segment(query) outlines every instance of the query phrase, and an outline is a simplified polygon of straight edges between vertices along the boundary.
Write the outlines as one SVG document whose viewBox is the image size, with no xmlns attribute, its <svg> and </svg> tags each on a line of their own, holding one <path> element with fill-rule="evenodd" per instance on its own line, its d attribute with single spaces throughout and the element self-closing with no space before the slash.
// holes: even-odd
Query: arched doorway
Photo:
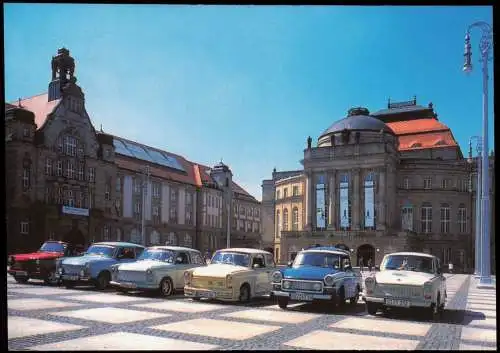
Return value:
<svg viewBox="0 0 500 353">
<path fill-rule="evenodd" d="M 361 264 L 361 258 L 363 261 L 363 266 L 368 266 L 368 260 L 371 259 L 372 266 L 375 266 L 375 249 L 372 245 L 368 244 L 364 244 L 360 246 L 359 246 L 357 250 L 357 265 L 360 266 Z"/>
<path fill-rule="evenodd" d="M 73 245 L 82 245 L 82 246 L 86 244 L 85 236 L 83 234 L 78 228 L 72 228 L 71 230 L 66 233 L 63 237 L 62 241 L 66 242 Z"/>
<path fill-rule="evenodd" d="M 350 248 L 346 245 L 342 243 L 338 243 L 340 244 L 336 244 L 335 247 L 346 251 L 350 251 Z"/>
</svg>

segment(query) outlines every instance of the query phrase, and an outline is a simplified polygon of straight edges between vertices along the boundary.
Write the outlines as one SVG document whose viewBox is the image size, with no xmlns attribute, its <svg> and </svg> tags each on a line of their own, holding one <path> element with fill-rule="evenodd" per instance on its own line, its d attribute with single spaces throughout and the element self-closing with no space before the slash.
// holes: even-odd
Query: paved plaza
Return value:
<svg viewBox="0 0 500 353">
<path fill-rule="evenodd" d="M 386 350 L 395 349 L 496 350 L 496 291 L 476 289 L 475 279 L 467 275 L 447 275 L 448 297 L 447 311 L 438 323 L 404 313 L 373 317 L 368 315 L 361 300 L 357 306 L 340 311 L 307 304 L 295 304 L 285 311 L 278 308 L 270 299 L 264 298 L 246 305 L 205 302 L 195 302 L 180 295 L 165 299 L 149 294 L 119 294 L 112 291 L 99 292 L 91 289 L 68 289 L 44 286 L 37 282 L 22 285 L 17 283 L 9 276 L 7 284 L 8 306 L 8 350 L 172 350 L 257 349 L 363 349 Z"/>
</svg>

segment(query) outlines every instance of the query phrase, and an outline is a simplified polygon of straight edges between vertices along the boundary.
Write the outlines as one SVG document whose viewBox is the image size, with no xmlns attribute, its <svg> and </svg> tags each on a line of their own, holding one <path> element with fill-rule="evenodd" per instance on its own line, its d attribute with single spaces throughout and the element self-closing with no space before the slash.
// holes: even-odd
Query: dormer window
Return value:
<svg viewBox="0 0 500 353">
<path fill-rule="evenodd" d="M 433 145 L 437 146 L 441 146 L 446 145 L 446 142 L 443 140 L 439 140 Z"/>
</svg>

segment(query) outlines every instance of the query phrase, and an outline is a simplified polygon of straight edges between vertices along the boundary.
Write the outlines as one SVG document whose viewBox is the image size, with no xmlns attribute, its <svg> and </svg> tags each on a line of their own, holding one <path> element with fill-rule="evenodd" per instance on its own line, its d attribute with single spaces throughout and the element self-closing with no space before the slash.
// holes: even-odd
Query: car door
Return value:
<svg viewBox="0 0 500 353">
<path fill-rule="evenodd" d="M 187 269 L 191 268 L 191 260 L 189 255 L 187 251 L 177 251 L 175 257 L 174 262 L 174 266 L 170 267 L 172 268 L 171 272 L 169 269 L 170 276 L 174 282 L 174 286 L 177 290 L 184 287 L 184 273 Z"/>
<path fill-rule="evenodd" d="M 272 289 L 272 276 L 273 274 L 276 270 L 276 265 L 274 261 L 274 258 L 272 254 L 265 254 L 264 258 L 265 258 L 266 271 L 267 275 L 267 281 L 265 287 L 265 292 L 270 293 Z"/>
<path fill-rule="evenodd" d="M 255 282 L 254 294 L 259 295 L 268 293 L 266 291 L 268 279 L 268 275 L 266 266 L 264 256 L 263 254 L 254 254 L 252 261 L 252 266 L 254 274 Z"/>
</svg>

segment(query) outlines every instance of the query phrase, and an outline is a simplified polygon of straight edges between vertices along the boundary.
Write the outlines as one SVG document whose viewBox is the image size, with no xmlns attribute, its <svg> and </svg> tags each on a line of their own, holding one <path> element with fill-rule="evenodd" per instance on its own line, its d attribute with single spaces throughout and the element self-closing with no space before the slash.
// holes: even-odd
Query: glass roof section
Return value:
<svg viewBox="0 0 500 353">
<path fill-rule="evenodd" d="M 152 149 L 132 142 L 121 140 L 115 137 L 114 139 L 115 153 L 121 154 L 130 157 L 139 159 L 157 164 L 163 166 L 175 169 L 182 171 L 186 171 L 175 157 L 167 155 L 157 150 Z"/>
</svg>

